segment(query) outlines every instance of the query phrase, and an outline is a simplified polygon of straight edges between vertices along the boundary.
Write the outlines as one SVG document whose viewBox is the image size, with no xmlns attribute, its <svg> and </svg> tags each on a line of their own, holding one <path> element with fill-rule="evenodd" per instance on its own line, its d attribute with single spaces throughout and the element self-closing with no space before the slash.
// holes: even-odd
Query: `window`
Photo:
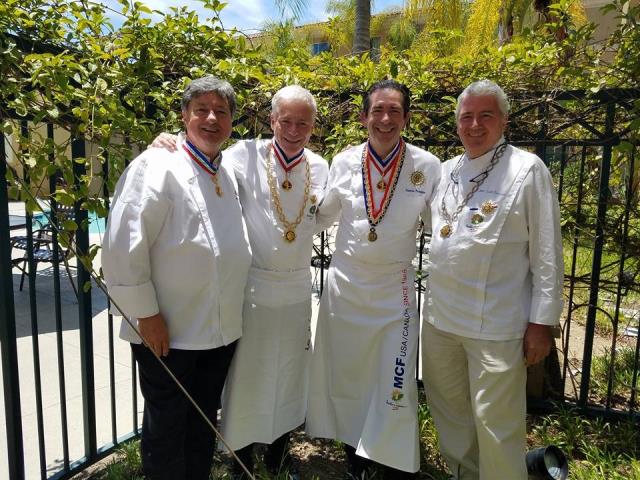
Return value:
<svg viewBox="0 0 640 480">
<path fill-rule="evenodd" d="M 323 52 L 331 50 L 328 42 L 317 42 L 319 43 L 314 43 L 312 46 L 312 55 L 317 55 Z"/>
</svg>

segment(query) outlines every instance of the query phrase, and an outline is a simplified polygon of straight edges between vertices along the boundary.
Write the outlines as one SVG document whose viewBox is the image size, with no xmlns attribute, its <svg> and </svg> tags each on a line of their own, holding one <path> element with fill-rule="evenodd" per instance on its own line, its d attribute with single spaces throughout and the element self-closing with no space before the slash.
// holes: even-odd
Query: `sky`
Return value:
<svg viewBox="0 0 640 480">
<path fill-rule="evenodd" d="M 226 0 L 227 6 L 221 11 L 221 17 L 225 28 L 230 29 L 235 27 L 248 33 L 256 33 L 268 21 L 279 21 L 280 13 L 273 0 Z M 202 3 L 197 1 L 163 0 L 142 0 L 142 2 L 152 9 L 168 12 L 171 7 L 186 6 L 194 10 L 203 18 L 208 15 L 209 11 L 202 8 Z M 308 0 L 309 7 L 304 17 L 297 24 L 313 23 L 326 20 L 328 16 L 325 11 L 326 0 Z M 402 0 L 374 0 L 372 13 L 384 11 L 394 6 L 402 6 Z M 97 0 L 105 5 L 118 11 L 122 10 L 116 0 Z M 114 14 L 111 18 L 116 28 L 122 22 L 118 20 L 118 15 Z"/>
</svg>

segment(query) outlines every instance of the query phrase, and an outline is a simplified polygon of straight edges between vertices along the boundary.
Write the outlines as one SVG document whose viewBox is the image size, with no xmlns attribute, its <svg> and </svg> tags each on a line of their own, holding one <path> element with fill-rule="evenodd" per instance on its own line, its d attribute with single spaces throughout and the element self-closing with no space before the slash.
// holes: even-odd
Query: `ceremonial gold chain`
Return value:
<svg viewBox="0 0 640 480">
<path fill-rule="evenodd" d="M 305 165 L 305 183 L 303 199 L 301 207 L 296 218 L 293 222 L 289 222 L 286 218 L 284 214 L 277 186 L 276 175 L 274 168 L 276 161 L 273 154 L 273 148 L 269 148 L 269 154 L 267 160 L 267 178 L 271 194 L 278 218 L 285 230 L 284 237 L 286 241 L 291 242 L 295 240 L 295 230 L 302 220 L 309 196 L 310 186 L 311 182 L 310 177 L 310 167 L 305 155 L 304 161 Z"/>
<path fill-rule="evenodd" d="M 451 176 L 441 200 L 441 217 L 444 219 L 445 223 L 441 230 L 442 237 L 448 237 L 451 233 L 453 226 L 459 215 L 484 182 L 506 151 L 507 144 L 503 143 L 496 148 L 491 159 L 489 164 L 485 170 L 475 177 L 474 185 L 464 198 L 462 202 L 458 205 L 455 211 L 451 214 L 448 212 L 445 201 L 448 192 L 453 182 L 457 182 L 453 176 L 458 176 L 466 153 L 460 159 L 452 171 Z"/>
<path fill-rule="evenodd" d="M 384 187 L 390 189 L 389 193 L 384 204 L 382 204 L 378 216 L 374 216 L 375 204 L 371 187 L 369 183 L 369 168 L 367 158 L 367 146 L 365 145 L 362 155 L 361 162 L 364 186 L 367 194 L 365 200 L 368 219 L 371 227 L 377 226 L 383 219 L 390 204 L 398 182 L 406 154 L 406 145 L 404 145 L 399 159 L 397 160 L 399 163 L 389 183 Z"/>
<path fill-rule="evenodd" d="M 390 204 L 398 182 L 405 157 L 406 151 L 406 143 L 401 145 L 402 151 L 399 159 L 393 160 L 399 163 L 396 166 L 389 185 L 385 185 L 385 188 L 389 188 L 389 191 L 384 194 L 380 210 L 377 216 L 375 214 L 375 203 L 372 190 L 370 183 L 370 172 L 368 162 L 368 144 L 364 145 L 361 161 L 362 174 L 365 193 L 365 204 L 370 230 L 369 228 L 368 240 L 373 243 L 379 238 L 376 229 L 377 225 L 381 222 L 386 213 L 387 209 Z"/>
</svg>

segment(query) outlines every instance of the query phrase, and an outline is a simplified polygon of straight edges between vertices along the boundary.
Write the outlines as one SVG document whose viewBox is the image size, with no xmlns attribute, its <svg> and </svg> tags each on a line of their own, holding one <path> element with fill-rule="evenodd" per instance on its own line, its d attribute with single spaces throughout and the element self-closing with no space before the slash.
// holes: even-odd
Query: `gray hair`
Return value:
<svg viewBox="0 0 640 480">
<path fill-rule="evenodd" d="M 227 101 L 232 117 L 235 113 L 236 107 L 236 99 L 233 87 L 226 81 L 213 76 L 205 76 L 191 81 L 187 86 L 184 91 L 181 102 L 181 107 L 182 111 L 186 111 L 191 100 L 203 94 L 210 93 L 215 93 Z"/>
<path fill-rule="evenodd" d="M 278 114 L 280 103 L 283 101 L 300 101 L 305 103 L 311 107 L 315 116 L 317 109 L 317 105 L 314 97 L 308 90 L 298 85 L 290 85 L 282 88 L 276 92 L 272 99 L 272 113 Z"/>
<path fill-rule="evenodd" d="M 472 83 L 466 87 L 458 97 L 455 113 L 456 120 L 458 119 L 462 102 L 468 96 L 493 96 L 496 100 L 501 113 L 506 117 L 509 113 L 510 107 L 509 101 L 507 96 L 501 87 L 491 80 L 484 79 Z"/>
</svg>

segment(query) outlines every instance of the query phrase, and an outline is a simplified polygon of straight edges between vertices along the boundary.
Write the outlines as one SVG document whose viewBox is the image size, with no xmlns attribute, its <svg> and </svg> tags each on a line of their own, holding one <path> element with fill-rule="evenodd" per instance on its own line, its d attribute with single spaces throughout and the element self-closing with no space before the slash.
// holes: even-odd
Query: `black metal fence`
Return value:
<svg viewBox="0 0 640 480">
<path fill-rule="evenodd" d="M 5 420 L 6 453 L 8 478 L 68 479 L 138 432 L 139 412 L 135 366 L 127 349 L 123 352 L 114 337 L 113 318 L 107 314 L 108 300 L 92 285 L 87 271 L 58 239 L 54 225 L 68 215 L 89 228 L 77 230 L 73 244 L 80 255 L 101 239 L 93 228 L 102 224 L 77 205 L 70 212 L 51 201 L 49 218 L 35 217 L 8 197 L 5 142 L 0 142 L 0 332 Z M 509 134 L 511 143 L 534 151 L 549 165 L 557 185 L 563 216 L 566 306 L 556 360 L 548 365 L 543 403 L 553 399 L 569 402 L 594 415 L 638 417 L 637 401 L 640 309 L 640 216 L 638 207 L 640 176 L 636 162 L 638 146 L 633 134 L 634 102 L 640 101 L 640 90 L 611 90 L 599 92 L 560 92 L 526 95 L 515 99 Z M 428 138 L 410 139 L 446 159 L 460 152 L 450 111 L 443 108 L 443 95 L 432 95 L 420 115 L 430 118 L 433 125 Z M 324 236 L 321 249 L 315 252 L 313 265 L 322 271 L 327 265 Z M 72 157 L 85 157 L 85 141 L 72 139 Z M 428 238 L 419 236 L 421 266 L 428 249 Z M 85 174 L 83 163 L 75 163 L 75 179 Z M 36 446 L 37 454 L 25 458 L 25 446 Z M 49 180 L 51 190 L 57 180 L 54 174 Z M 19 287 L 24 278 L 28 279 L 25 290 Z M 317 278 L 321 289 L 323 271 Z"/>
</svg>

